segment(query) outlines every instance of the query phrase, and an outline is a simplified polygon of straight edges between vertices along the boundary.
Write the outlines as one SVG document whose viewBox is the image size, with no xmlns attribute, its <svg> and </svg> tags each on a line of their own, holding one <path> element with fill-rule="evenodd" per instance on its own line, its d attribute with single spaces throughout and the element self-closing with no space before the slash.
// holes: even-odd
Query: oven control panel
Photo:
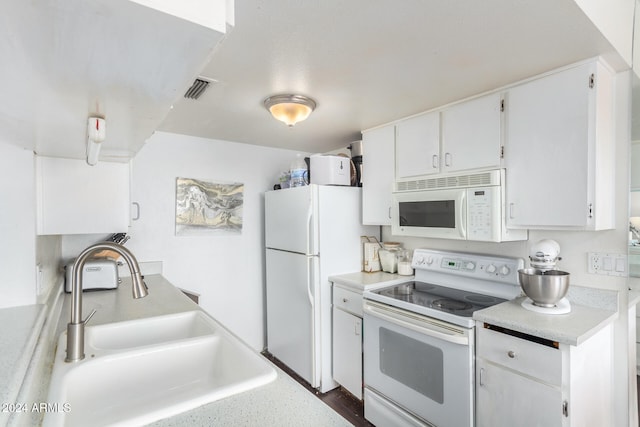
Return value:
<svg viewBox="0 0 640 427">
<path fill-rule="evenodd" d="M 439 251 L 424 249 L 416 249 L 413 255 L 412 266 L 416 271 L 416 277 L 423 272 L 438 273 L 495 281 L 517 285 L 518 281 L 517 270 L 524 268 L 524 260 L 520 258 L 505 257 L 489 255 Z"/>
</svg>

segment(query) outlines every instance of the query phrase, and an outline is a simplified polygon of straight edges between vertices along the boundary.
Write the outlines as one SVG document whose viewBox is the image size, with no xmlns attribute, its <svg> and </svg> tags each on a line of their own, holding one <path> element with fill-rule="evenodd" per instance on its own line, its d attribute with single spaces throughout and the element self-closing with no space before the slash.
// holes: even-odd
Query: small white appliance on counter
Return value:
<svg viewBox="0 0 640 427">
<path fill-rule="evenodd" d="M 361 270 L 361 235 L 378 235 L 378 227 L 361 225 L 361 187 L 323 186 L 313 184 L 306 186 L 265 192 L 266 287 L 267 323 L 267 351 L 299 375 L 313 387 L 323 393 L 339 386 L 332 378 L 331 284 L 328 280 L 329 276 Z"/>
<path fill-rule="evenodd" d="M 529 257 L 531 268 L 519 271 L 521 288 L 527 297 L 521 304 L 525 309 L 539 313 L 554 315 L 555 314 L 566 314 L 571 312 L 571 304 L 565 296 L 568 290 L 569 282 L 569 273 L 557 270 L 557 263 L 561 260 L 559 243 L 550 239 L 544 239 L 531 246 Z"/>
<path fill-rule="evenodd" d="M 119 279 L 117 265 L 117 261 L 106 259 L 91 259 L 86 261 L 84 265 L 82 280 L 83 291 L 89 290 L 108 289 L 115 289 L 118 287 Z M 71 293 L 72 271 L 74 262 L 72 261 L 65 266 L 65 292 Z"/>
<path fill-rule="evenodd" d="M 317 154 L 310 156 L 310 176 L 311 184 L 326 185 L 336 185 L 349 186 L 351 183 L 351 159 L 347 157 L 332 155 L 327 155 Z"/>
<path fill-rule="evenodd" d="M 524 266 L 523 259 L 474 254 L 416 249 L 413 256 L 412 266 L 415 270 L 415 278 L 404 283 L 364 292 L 364 384 L 365 418 L 376 426 L 415 426 L 474 427 L 475 323 L 472 317 L 474 312 L 517 297 L 522 292 L 518 283 L 518 270 Z"/>
</svg>

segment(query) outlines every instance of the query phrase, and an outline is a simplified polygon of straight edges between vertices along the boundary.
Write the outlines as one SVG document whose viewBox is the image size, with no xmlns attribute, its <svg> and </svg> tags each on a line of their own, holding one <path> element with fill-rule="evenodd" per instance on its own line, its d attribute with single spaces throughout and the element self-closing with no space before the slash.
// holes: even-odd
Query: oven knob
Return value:
<svg viewBox="0 0 640 427">
<path fill-rule="evenodd" d="M 505 265 L 500 268 L 499 272 L 502 276 L 506 276 L 510 273 L 510 269 Z"/>
<path fill-rule="evenodd" d="M 465 269 L 469 270 L 473 270 L 475 268 L 475 264 L 472 262 L 468 262 L 467 264 L 466 262 Z"/>
<path fill-rule="evenodd" d="M 428 265 L 432 265 L 434 260 L 433 259 L 430 255 L 426 260 L 426 264 Z"/>
<path fill-rule="evenodd" d="M 423 256 L 419 256 L 415 258 L 415 264 L 420 265 L 424 264 L 425 262 L 425 260 Z"/>
<path fill-rule="evenodd" d="M 490 274 L 491 274 L 495 273 L 497 269 L 495 265 L 491 264 L 489 264 L 486 268 L 486 272 Z"/>
</svg>

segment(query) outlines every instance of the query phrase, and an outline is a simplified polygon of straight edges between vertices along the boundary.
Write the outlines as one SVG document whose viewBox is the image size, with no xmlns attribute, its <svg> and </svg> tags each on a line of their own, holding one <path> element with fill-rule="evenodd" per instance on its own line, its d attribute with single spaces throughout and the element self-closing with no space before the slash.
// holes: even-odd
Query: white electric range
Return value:
<svg viewBox="0 0 640 427">
<path fill-rule="evenodd" d="M 376 425 L 412 426 L 419 425 L 449 427 L 474 426 L 474 369 L 475 337 L 473 312 L 515 298 L 521 294 L 517 273 L 524 265 L 524 259 L 476 254 L 419 249 L 414 251 L 412 266 L 415 270 L 415 278 L 407 282 L 364 292 L 364 356 L 365 418 Z"/>
</svg>

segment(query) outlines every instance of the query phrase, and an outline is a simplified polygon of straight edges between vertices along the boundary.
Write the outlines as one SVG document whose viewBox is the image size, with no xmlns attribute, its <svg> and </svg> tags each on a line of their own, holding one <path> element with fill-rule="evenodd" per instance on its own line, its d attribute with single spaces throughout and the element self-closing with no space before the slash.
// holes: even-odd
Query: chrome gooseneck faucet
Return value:
<svg viewBox="0 0 640 427">
<path fill-rule="evenodd" d="M 88 247 L 79 255 L 73 265 L 72 276 L 72 297 L 71 320 L 67 327 L 67 345 L 65 362 L 76 362 L 84 359 L 84 329 L 85 325 L 95 313 L 95 309 L 85 320 L 82 320 L 82 283 L 84 264 L 94 251 L 105 250 L 111 250 L 116 252 L 122 256 L 127 264 L 131 273 L 132 283 L 133 299 L 142 298 L 147 296 L 148 292 L 142 277 L 138 263 L 134 255 L 127 249 L 121 245 L 110 242 L 102 242 Z"/>
</svg>

